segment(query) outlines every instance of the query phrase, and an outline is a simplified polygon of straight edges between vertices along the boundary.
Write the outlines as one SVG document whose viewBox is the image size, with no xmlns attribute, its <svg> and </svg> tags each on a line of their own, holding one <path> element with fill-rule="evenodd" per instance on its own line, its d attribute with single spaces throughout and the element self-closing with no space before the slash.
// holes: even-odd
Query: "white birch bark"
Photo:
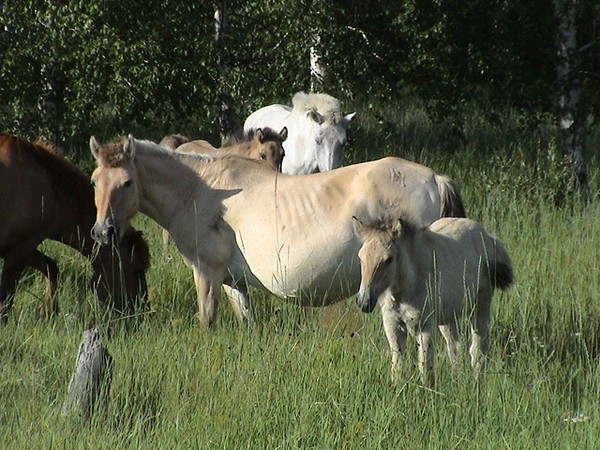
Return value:
<svg viewBox="0 0 600 450">
<path fill-rule="evenodd" d="M 311 33 L 311 40 L 312 44 L 310 48 L 310 69 L 311 91 L 314 92 L 322 92 L 323 88 L 323 82 L 325 75 L 325 68 L 322 62 L 322 56 L 318 48 L 321 41 L 318 31 L 314 30 Z"/>
<path fill-rule="evenodd" d="M 562 155 L 571 165 L 580 187 L 585 187 L 587 183 L 587 172 L 584 158 L 583 139 L 583 127 L 577 113 L 580 97 L 580 89 L 576 63 L 574 56 L 577 50 L 576 31 L 576 15 L 578 0 L 554 0 L 555 14 L 558 24 L 558 53 L 557 72 L 559 96 L 558 101 L 558 123 L 560 130 Z"/>
</svg>

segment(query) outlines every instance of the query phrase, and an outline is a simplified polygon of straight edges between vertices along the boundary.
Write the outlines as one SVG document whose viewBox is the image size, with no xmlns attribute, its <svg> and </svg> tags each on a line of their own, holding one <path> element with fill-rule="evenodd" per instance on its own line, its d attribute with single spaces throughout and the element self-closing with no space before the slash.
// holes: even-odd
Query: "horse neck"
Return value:
<svg viewBox="0 0 600 450">
<path fill-rule="evenodd" d="M 200 155 L 180 153 L 170 155 L 146 152 L 138 152 L 135 157 L 137 174 L 140 192 L 140 212 L 146 215 L 168 230 L 171 219 L 181 210 L 185 201 L 193 198 L 198 191 L 203 189 L 204 185 L 196 171 L 195 165 L 199 165 L 203 159 Z"/>
<path fill-rule="evenodd" d="M 248 142 L 244 142 L 232 145 L 223 149 L 237 154 L 249 157 L 255 157 L 255 150 L 256 146 L 253 140 Z"/>
<path fill-rule="evenodd" d="M 77 172 L 63 175 L 70 177 L 69 186 L 60 186 L 55 185 L 55 190 L 58 200 L 57 202 L 59 210 L 58 214 L 60 223 L 59 228 L 59 233 L 51 238 L 62 243 L 78 251 L 86 257 L 92 255 L 93 245 L 93 241 L 90 235 L 90 231 L 94 223 L 96 214 L 96 210 L 94 202 L 94 193 L 88 178 L 85 174 Z"/>
</svg>

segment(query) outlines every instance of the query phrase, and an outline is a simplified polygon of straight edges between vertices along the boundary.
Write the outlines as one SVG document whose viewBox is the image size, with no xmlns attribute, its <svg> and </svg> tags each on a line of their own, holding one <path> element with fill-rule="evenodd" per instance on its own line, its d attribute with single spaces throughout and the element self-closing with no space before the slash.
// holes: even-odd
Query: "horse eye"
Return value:
<svg viewBox="0 0 600 450">
<path fill-rule="evenodd" d="M 133 179 L 128 179 L 130 180 L 126 180 L 123 184 L 123 187 L 127 188 L 131 186 L 133 181 L 131 180 Z"/>
<path fill-rule="evenodd" d="M 95 188 L 97 184 L 97 180 L 95 178 L 91 178 L 90 182 L 93 187 Z"/>
<path fill-rule="evenodd" d="M 260 156 L 262 160 L 266 160 L 266 154 L 264 153 L 260 153 Z"/>
<path fill-rule="evenodd" d="M 386 266 L 388 265 L 392 262 L 393 258 L 393 256 L 392 258 L 391 256 L 387 258 L 381 263 Z"/>
</svg>

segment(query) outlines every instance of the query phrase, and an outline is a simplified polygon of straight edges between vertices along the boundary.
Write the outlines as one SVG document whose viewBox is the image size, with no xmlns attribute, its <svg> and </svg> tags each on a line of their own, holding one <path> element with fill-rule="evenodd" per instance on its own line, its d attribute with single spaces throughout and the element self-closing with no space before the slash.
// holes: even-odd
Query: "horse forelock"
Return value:
<svg viewBox="0 0 600 450">
<path fill-rule="evenodd" d="M 124 146 L 126 141 L 126 137 L 121 137 L 98 148 L 98 157 L 99 165 L 108 168 L 114 168 L 123 166 L 128 157 L 124 151 Z"/>
<path fill-rule="evenodd" d="M 427 227 L 419 225 L 412 220 L 407 218 L 396 218 L 384 216 L 374 220 L 367 224 L 367 229 L 371 232 L 378 234 L 383 233 L 389 234 L 389 237 L 393 235 L 395 229 L 400 221 L 402 233 L 404 235 L 412 235 Z"/>
<path fill-rule="evenodd" d="M 340 104 L 339 100 L 327 94 L 321 93 L 307 94 L 303 92 L 297 92 L 292 99 L 293 109 L 303 113 L 313 109 L 323 115 L 326 121 L 332 124 L 338 123 L 341 115 L 340 108 Z"/>
</svg>

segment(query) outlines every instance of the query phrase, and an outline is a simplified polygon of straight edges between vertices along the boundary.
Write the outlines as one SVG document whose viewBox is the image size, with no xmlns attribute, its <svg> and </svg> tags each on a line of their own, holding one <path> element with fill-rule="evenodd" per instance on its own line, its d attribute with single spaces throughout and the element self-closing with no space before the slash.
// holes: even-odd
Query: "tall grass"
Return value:
<svg viewBox="0 0 600 450">
<path fill-rule="evenodd" d="M 258 324 L 252 331 L 238 327 L 227 301 L 222 302 L 216 328 L 208 332 L 200 329 L 195 317 L 197 308 L 191 272 L 171 244 L 163 249 L 159 227 L 144 217 L 135 220 L 150 242 L 154 262 L 148 274 L 152 309 L 137 320 L 124 320 L 98 311 L 85 281 L 90 272 L 84 258 L 56 244 L 44 244 L 44 249 L 57 258 L 62 272 L 58 299 L 62 314 L 47 322 L 38 321 L 36 308 L 43 289 L 38 275 L 28 274 L 21 283 L 9 324 L 0 329 L 0 441 L 5 448 L 418 448 L 595 448 L 600 444 L 600 257 L 600 208 L 597 176 L 592 177 L 591 198 L 587 205 L 561 197 L 562 171 L 550 127 L 539 127 L 529 136 L 518 114 L 506 115 L 498 124 L 475 116 L 460 126 L 465 146 L 450 146 L 453 125 L 435 125 L 416 103 L 391 111 L 366 108 L 351 133 L 352 152 L 349 162 L 393 154 L 420 161 L 459 180 L 469 214 L 504 241 L 515 266 L 516 283 L 508 292 L 495 295 L 491 325 L 491 352 L 484 383 L 477 386 L 464 360 L 453 377 L 440 345 L 437 354 L 437 383 L 433 391 L 418 385 L 414 345 L 409 345 L 399 384 L 390 383 L 387 344 L 378 314 L 362 315 L 350 301 L 320 309 L 301 309 L 256 291 L 251 292 Z M 88 423 L 59 416 L 83 329 L 94 324 L 103 326 L 105 343 L 116 364 L 110 393 Z"/>
</svg>

